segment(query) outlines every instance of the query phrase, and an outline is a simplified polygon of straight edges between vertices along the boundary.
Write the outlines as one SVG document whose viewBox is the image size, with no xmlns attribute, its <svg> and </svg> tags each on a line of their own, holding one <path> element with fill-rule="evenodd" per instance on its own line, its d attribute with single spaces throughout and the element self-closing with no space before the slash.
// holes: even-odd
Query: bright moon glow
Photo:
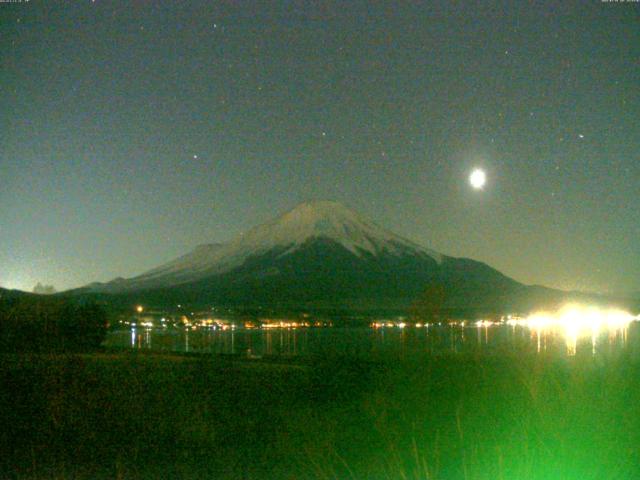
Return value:
<svg viewBox="0 0 640 480">
<path fill-rule="evenodd" d="M 480 169 L 475 169 L 471 174 L 469 178 L 470 183 L 474 189 L 482 189 L 486 182 L 486 175 L 484 171 Z"/>
</svg>

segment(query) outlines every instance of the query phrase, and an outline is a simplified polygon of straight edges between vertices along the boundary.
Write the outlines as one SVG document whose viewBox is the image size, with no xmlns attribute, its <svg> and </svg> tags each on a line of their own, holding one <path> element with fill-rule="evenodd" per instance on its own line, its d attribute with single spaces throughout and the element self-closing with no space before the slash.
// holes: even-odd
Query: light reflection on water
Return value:
<svg viewBox="0 0 640 480">
<path fill-rule="evenodd" d="M 640 323 L 633 322 L 618 328 L 601 328 L 588 330 L 558 326 L 539 328 L 521 325 L 449 326 L 445 325 L 417 328 L 410 326 L 404 328 L 390 327 L 373 329 L 368 327 L 343 328 L 339 327 L 318 328 L 246 329 L 213 330 L 209 329 L 187 330 L 178 328 L 121 330 L 110 332 L 105 342 L 106 346 L 163 351 L 233 354 L 251 357 L 266 355 L 313 355 L 332 354 L 365 356 L 391 354 L 397 355 L 483 352 L 487 353 L 512 352 L 528 352 L 559 355 L 588 355 L 609 354 L 624 350 L 640 351 Z"/>
</svg>

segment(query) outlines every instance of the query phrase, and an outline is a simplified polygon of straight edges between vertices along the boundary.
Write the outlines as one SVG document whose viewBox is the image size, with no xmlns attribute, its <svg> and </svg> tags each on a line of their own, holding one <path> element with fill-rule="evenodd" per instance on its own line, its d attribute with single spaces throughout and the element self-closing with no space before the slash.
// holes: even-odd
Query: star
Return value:
<svg viewBox="0 0 640 480">
<path fill-rule="evenodd" d="M 194 159 L 198 159 L 198 155 L 195 155 L 194 153 L 193 158 Z"/>
</svg>

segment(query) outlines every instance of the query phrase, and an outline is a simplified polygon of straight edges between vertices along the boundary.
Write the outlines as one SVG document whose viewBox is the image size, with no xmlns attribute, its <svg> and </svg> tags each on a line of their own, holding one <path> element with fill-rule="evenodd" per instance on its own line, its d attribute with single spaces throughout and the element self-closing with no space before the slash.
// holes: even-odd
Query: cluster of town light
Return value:
<svg viewBox="0 0 640 480">
<path fill-rule="evenodd" d="M 629 313 L 618 309 L 604 309 L 592 306 L 568 305 L 556 312 L 537 312 L 524 319 L 506 321 L 513 326 L 525 326 L 535 333 L 538 339 L 538 346 L 540 350 L 540 337 L 548 332 L 558 332 L 564 337 L 568 354 L 575 355 L 579 338 L 587 338 L 591 336 L 592 352 L 595 353 L 597 339 L 601 333 L 608 333 L 610 338 L 620 337 L 626 343 L 627 330 L 630 323 L 640 319 L 640 315 L 635 317 Z"/>
<path fill-rule="evenodd" d="M 555 312 L 536 312 L 526 317 L 510 316 L 504 317 L 499 321 L 484 319 L 475 320 L 470 322 L 466 320 L 430 323 L 424 322 L 411 323 L 407 322 L 405 317 L 399 317 L 394 320 L 378 320 L 371 323 L 372 328 L 398 328 L 402 329 L 406 327 L 427 328 L 436 325 L 446 325 L 452 327 L 461 327 L 474 326 L 480 328 L 487 328 L 496 325 L 505 325 L 525 327 L 539 334 L 545 332 L 560 330 L 569 339 L 573 342 L 578 338 L 589 334 L 594 338 L 602 332 L 625 332 L 629 324 L 635 320 L 640 320 L 640 316 L 635 317 L 627 312 L 615 309 L 604 309 L 592 306 L 568 305 Z M 310 327 L 322 327 L 331 326 L 331 322 L 311 321 L 307 315 L 304 320 L 263 319 L 256 321 L 246 321 L 239 325 L 247 329 L 256 328 L 272 329 L 277 328 L 292 329 Z M 161 318 L 159 326 L 166 327 L 171 323 L 176 326 L 180 325 L 190 329 L 205 328 L 225 330 L 236 328 L 235 324 L 225 320 L 208 318 L 196 320 L 183 315 L 179 319 L 170 321 L 165 318 Z M 149 319 L 138 318 L 138 325 L 143 327 L 150 328 L 157 326 Z M 145 309 L 140 305 L 134 309 L 140 315 Z M 121 321 L 122 323 L 135 327 L 137 322 Z"/>
<path fill-rule="evenodd" d="M 507 320 L 507 324 L 525 326 L 533 330 L 543 330 L 560 327 L 569 332 L 575 332 L 579 334 L 585 332 L 598 332 L 604 330 L 617 330 L 625 328 L 633 321 L 639 319 L 639 317 L 635 317 L 629 313 L 618 309 L 604 309 L 592 306 L 572 305 L 568 305 L 556 312 L 537 312 L 523 319 L 513 319 Z"/>
<path fill-rule="evenodd" d="M 275 320 L 277 321 L 267 321 L 261 324 L 261 328 L 269 329 L 278 328 L 283 328 L 287 329 L 287 328 L 310 327 L 312 324 L 308 322 L 286 321 L 280 320 L 281 321 Z"/>
<path fill-rule="evenodd" d="M 388 328 L 398 328 L 403 329 L 408 327 L 421 328 L 427 328 L 435 326 L 466 327 L 473 324 L 479 327 L 486 327 L 499 324 L 503 322 L 484 320 L 478 320 L 474 322 L 469 322 L 465 320 L 459 321 L 431 322 L 433 323 L 425 322 L 410 323 L 405 321 L 378 320 L 371 323 L 370 326 L 375 329 Z"/>
<path fill-rule="evenodd" d="M 555 312 L 537 312 L 525 317 L 514 316 L 510 315 L 499 320 L 480 319 L 470 322 L 466 320 L 445 322 L 444 325 L 464 327 L 474 325 L 478 327 L 488 327 L 505 324 L 513 326 L 521 326 L 537 330 L 561 327 L 574 330 L 600 330 L 609 329 L 614 330 L 627 327 L 633 320 L 640 320 L 640 316 L 634 316 L 625 311 L 617 309 L 603 309 L 599 307 L 570 304 Z M 387 320 L 378 320 L 371 323 L 371 327 L 376 328 L 392 327 L 403 328 L 410 326 L 420 328 L 435 325 L 443 325 L 442 322 L 432 323 L 408 323 L 403 319 L 395 321 Z"/>
<path fill-rule="evenodd" d="M 278 319 L 266 318 L 251 320 L 242 320 L 232 321 L 228 319 L 204 317 L 200 319 L 200 315 L 191 311 L 191 317 L 183 314 L 176 316 L 163 317 L 159 319 L 153 317 L 153 313 L 157 316 L 158 312 L 145 312 L 145 308 L 141 304 L 134 307 L 136 315 L 128 319 L 124 318 L 119 321 L 121 325 L 133 328 L 142 327 L 146 329 L 176 327 L 182 327 L 188 330 L 208 329 L 213 330 L 233 330 L 237 328 L 250 329 L 290 329 L 314 327 L 329 327 L 333 326 L 332 322 L 323 320 L 311 320 L 309 314 L 302 314 L 302 320 Z"/>
</svg>

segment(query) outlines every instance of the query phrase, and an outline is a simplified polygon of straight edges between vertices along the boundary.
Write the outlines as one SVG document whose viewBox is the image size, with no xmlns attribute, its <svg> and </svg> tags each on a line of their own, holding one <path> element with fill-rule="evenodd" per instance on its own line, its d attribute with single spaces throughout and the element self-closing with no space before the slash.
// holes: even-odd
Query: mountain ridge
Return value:
<svg viewBox="0 0 640 480">
<path fill-rule="evenodd" d="M 229 242 L 201 244 L 188 253 L 130 279 L 118 279 L 105 283 L 93 283 L 85 287 L 91 290 L 112 293 L 150 288 L 172 286 L 199 280 L 208 276 L 227 272 L 242 265 L 249 258 L 276 249 L 282 249 L 281 254 L 285 255 L 294 251 L 311 238 L 328 238 L 335 241 L 357 256 L 367 253 L 380 254 L 385 250 L 396 255 L 408 251 L 417 252 L 431 257 L 437 262 L 441 262 L 445 256 L 393 233 L 368 220 L 337 202 L 331 201 L 319 201 L 302 203 L 272 220 L 252 228 Z"/>
<path fill-rule="evenodd" d="M 233 307 L 307 309 L 316 307 L 362 309 L 389 308 L 406 311 L 420 311 L 433 316 L 439 312 L 486 313 L 514 313 L 558 306 L 566 301 L 599 300 L 592 296 L 556 290 L 540 286 L 526 286 L 482 262 L 442 254 L 397 235 L 336 202 L 305 202 L 275 218 L 251 229 L 228 242 L 203 244 L 186 254 L 130 279 L 118 279 L 104 284 L 94 283 L 66 294 L 93 295 L 124 305 L 144 304 L 171 307 L 181 304 L 209 306 L 222 305 Z"/>
</svg>

